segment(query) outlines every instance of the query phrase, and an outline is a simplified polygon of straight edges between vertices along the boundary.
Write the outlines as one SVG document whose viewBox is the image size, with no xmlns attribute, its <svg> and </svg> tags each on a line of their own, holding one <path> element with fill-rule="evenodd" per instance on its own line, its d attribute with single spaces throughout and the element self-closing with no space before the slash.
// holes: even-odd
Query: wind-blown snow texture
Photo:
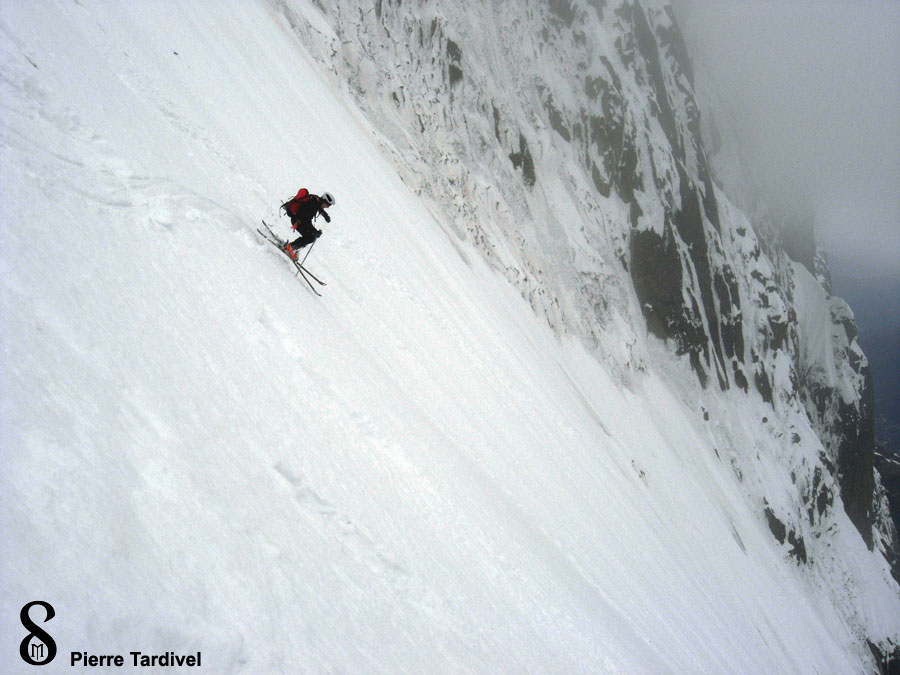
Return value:
<svg viewBox="0 0 900 675">
<path fill-rule="evenodd" d="M 677 59 L 647 60 L 675 31 L 664 8 L 595 3 L 450 5 L 336 2 L 327 13 L 300 0 L 216 4 L 83 2 L 5 3 L 0 14 L 2 195 L 2 443 L 0 671 L 21 671 L 19 609 L 34 598 L 50 601 L 58 615 L 47 625 L 62 653 L 201 652 L 208 672 L 392 671 L 860 672 L 877 668 L 867 640 L 886 654 L 900 641 L 900 596 L 883 553 L 893 545 L 885 523 L 854 525 L 844 508 L 837 449 L 821 441 L 836 420 L 812 418 L 797 375 L 801 361 L 850 406 L 860 406 L 860 387 L 833 350 L 856 349 L 852 335 L 832 334 L 832 314 L 850 316 L 804 268 L 764 252 L 747 217 L 714 187 L 704 158 L 690 84 Z M 254 227 L 301 185 L 334 193 L 339 201 L 308 263 L 328 281 L 324 299 L 315 298 Z M 675 289 L 655 283 L 649 251 L 680 280 Z"/>
</svg>

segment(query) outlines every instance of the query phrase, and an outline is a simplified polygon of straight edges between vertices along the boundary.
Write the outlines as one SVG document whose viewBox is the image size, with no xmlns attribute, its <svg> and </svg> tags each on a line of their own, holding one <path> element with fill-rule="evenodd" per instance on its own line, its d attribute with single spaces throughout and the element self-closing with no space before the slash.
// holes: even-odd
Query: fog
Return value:
<svg viewBox="0 0 900 675">
<path fill-rule="evenodd" d="M 816 211 L 816 227 L 825 242 L 834 268 L 844 274 L 886 275 L 900 278 L 900 0 L 815 1 L 717 0 L 674 0 L 677 17 L 701 77 L 709 77 L 723 100 L 743 140 L 742 144 L 753 168 L 774 182 L 808 195 Z"/>
</svg>

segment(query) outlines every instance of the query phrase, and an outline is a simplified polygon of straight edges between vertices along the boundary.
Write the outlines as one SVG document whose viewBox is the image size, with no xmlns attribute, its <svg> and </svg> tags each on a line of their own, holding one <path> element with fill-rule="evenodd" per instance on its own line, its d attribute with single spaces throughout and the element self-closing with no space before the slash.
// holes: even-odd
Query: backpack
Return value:
<svg viewBox="0 0 900 675">
<path fill-rule="evenodd" d="M 301 188 L 297 193 L 295 197 L 282 204 L 281 206 L 292 221 L 296 215 L 301 205 L 312 200 L 313 196 L 306 188 Z"/>
</svg>

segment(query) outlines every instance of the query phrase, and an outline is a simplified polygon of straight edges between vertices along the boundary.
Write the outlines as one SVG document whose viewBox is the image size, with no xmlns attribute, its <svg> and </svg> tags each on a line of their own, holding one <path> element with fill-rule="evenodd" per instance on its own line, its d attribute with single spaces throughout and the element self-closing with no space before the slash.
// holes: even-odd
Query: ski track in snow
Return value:
<svg viewBox="0 0 900 675">
<path fill-rule="evenodd" d="M 208 672 L 385 671 L 850 671 L 856 666 L 838 618 L 805 596 L 792 566 L 748 506 L 728 464 L 715 458 L 715 434 L 695 426 L 696 415 L 652 374 L 626 389 L 578 346 L 554 335 L 474 253 L 465 255 L 404 185 L 268 2 L 231 3 L 215 13 L 201 3 L 84 3 L 3 5 L 0 146 L 2 166 L 2 389 L 3 476 L 0 670 L 17 670 L 18 608 L 35 597 L 51 600 L 58 612 L 52 629 L 62 652 L 202 651 Z M 285 233 L 273 210 L 300 183 L 338 195 L 333 218 L 307 264 L 328 282 L 321 300 L 308 291 L 284 257 L 254 233 L 261 216 Z M 753 438 L 757 428 L 734 429 L 736 444 Z"/>
</svg>

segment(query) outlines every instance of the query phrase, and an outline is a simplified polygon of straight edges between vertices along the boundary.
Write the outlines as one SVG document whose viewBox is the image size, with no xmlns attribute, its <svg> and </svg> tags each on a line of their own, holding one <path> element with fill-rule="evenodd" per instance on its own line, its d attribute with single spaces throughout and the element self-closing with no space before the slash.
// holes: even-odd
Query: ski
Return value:
<svg viewBox="0 0 900 675">
<path fill-rule="evenodd" d="M 311 272 L 303 265 L 298 265 L 299 269 L 301 270 L 319 284 L 323 286 L 327 285 L 326 282 L 322 281 Z"/>
<path fill-rule="evenodd" d="M 304 272 L 304 268 L 297 266 L 297 273 L 294 275 L 296 276 L 300 275 L 307 284 L 312 292 L 316 294 L 317 296 L 322 297 L 322 294 L 314 287 L 312 283 L 309 279 Z"/>
<path fill-rule="evenodd" d="M 297 267 L 314 280 L 321 285 L 325 286 L 328 284 L 320 279 L 307 268 L 306 268 L 302 262 L 298 262 L 292 258 L 295 265 Z M 262 219 L 263 224 L 270 233 L 272 238 L 267 237 L 271 241 L 276 242 L 281 246 L 283 251 L 286 253 L 283 248 L 286 242 L 276 236 L 269 225 Z"/>
<path fill-rule="evenodd" d="M 290 256 L 284 248 L 284 243 L 276 238 L 274 239 L 270 237 L 260 230 L 258 228 L 257 231 L 264 239 L 277 248 L 286 256 L 290 259 L 295 266 L 297 266 L 297 262 L 292 258 Z"/>
<path fill-rule="evenodd" d="M 277 236 L 269 225 L 263 220 L 261 220 L 261 221 L 264 226 L 269 232 L 274 239 L 282 243 L 283 244 L 284 242 Z"/>
<path fill-rule="evenodd" d="M 304 267 L 288 254 L 284 247 L 286 242 L 280 239 L 272 230 L 264 220 L 262 222 L 269 234 L 268 235 L 257 227 L 257 232 L 265 239 L 283 253 L 287 257 L 291 260 L 291 262 L 297 270 L 295 276 L 301 276 L 310 288 L 317 296 L 322 297 L 322 294 L 315 288 L 310 280 L 310 277 L 317 283 L 323 286 L 328 284 L 321 280 Z"/>
<path fill-rule="evenodd" d="M 269 236 L 261 230 L 257 228 L 257 232 L 265 239 L 270 243 L 271 243 L 276 246 L 281 246 L 280 242 L 275 241 Z"/>
</svg>

